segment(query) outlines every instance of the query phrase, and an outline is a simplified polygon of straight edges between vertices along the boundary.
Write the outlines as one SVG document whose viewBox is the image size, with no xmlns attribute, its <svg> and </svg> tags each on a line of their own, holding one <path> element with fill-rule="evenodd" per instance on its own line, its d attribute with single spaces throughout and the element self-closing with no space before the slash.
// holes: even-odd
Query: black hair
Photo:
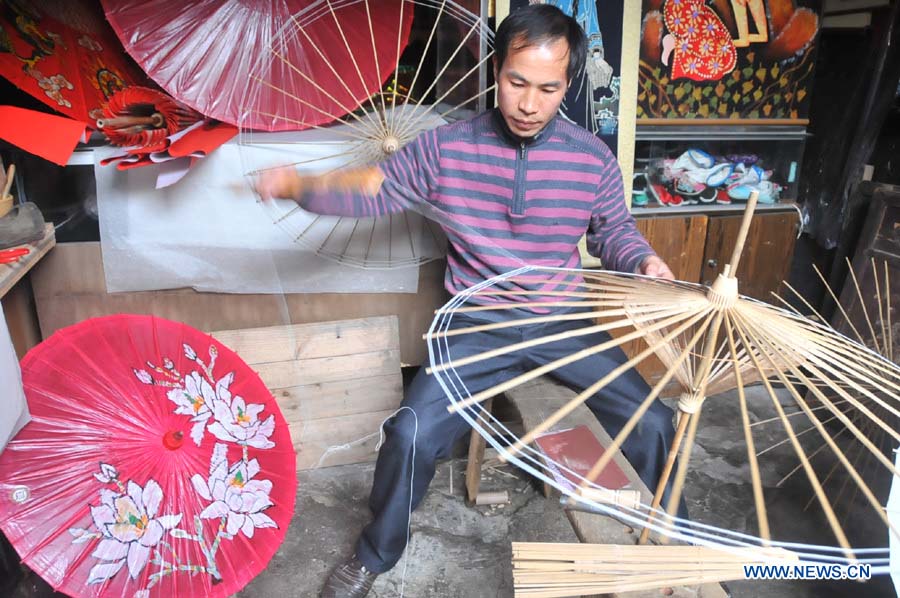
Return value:
<svg viewBox="0 0 900 598">
<path fill-rule="evenodd" d="M 513 44 L 516 50 L 561 38 L 567 41 L 569 53 L 569 62 L 566 75 L 568 81 L 572 81 L 584 68 L 587 50 L 587 39 L 583 30 L 576 20 L 551 4 L 532 4 L 511 12 L 501 23 L 495 35 L 495 56 L 498 72 L 501 68 Z"/>
</svg>

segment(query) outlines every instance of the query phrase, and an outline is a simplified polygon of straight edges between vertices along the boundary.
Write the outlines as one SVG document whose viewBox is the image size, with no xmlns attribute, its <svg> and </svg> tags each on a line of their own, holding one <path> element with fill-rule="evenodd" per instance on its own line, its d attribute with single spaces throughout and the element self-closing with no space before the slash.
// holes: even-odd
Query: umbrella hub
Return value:
<svg viewBox="0 0 900 598">
<path fill-rule="evenodd" d="M 686 414 L 692 414 L 698 411 L 705 398 L 706 397 L 696 390 L 691 392 L 685 392 L 681 394 L 677 406 L 680 411 Z"/>
<path fill-rule="evenodd" d="M 162 440 L 163 446 L 169 450 L 177 450 L 182 446 L 184 439 L 184 433 L 180 430 L 175 431 L 171 430 L 164 435 Z"/>
<path fill-rule="evenodd" d="M 733 307 L 737 302 L 739 297 L 737 279 L 733 277 L 726 276 L 720 273 L 709 289 L 707 297 L 715 306 L 723 309 Z"/>
<path fill-rule="evenodd" d="M 400 146 L 400 142 L 399 138 L 393 135 L 388 135 L 383 139 L 382 144 L 382 149 L 386 154 L 390 155 L 394 153 L 399 150 Z"/>
</svg>

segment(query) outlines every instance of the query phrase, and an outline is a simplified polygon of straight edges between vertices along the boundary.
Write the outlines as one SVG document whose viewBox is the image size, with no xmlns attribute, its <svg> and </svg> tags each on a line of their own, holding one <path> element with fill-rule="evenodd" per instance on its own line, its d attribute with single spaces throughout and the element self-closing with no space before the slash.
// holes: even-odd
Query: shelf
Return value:
<svg viewBox="0 0 900 598">
<path fill-rule="evenodd" d="M 12 263 L 0 264 L 0 299 L 28 272 L 43 256 L 55 246 L 55 231 L 52 223 L 46 223 L 43 239 L 19 247 L 27 247 L 31 250 L 29 254 Z"/>
<path fill-rule="evenodd" d="M 728 126 L 720 124 L 714 125 L 680 125 L 651 126 L 645 125 L 636 127 L 635 140 L 640 141 L 651 141 L 655 140 L 670 141 L 683 141 L 694 140 L 703 141 L 726 140 L 782 140 L 803 141 L 808 135 L 806 128 L 802 126 L 781 125 L 759 126 Z"/>
<path fill-rule="evenodd" d="M 650 216 L 657 217 L 693 215 L 698 214 L 719 215 L 740 214 L 744 211 L 746 204 L 742 202 L 737 202 L 729 205 L 717 204 L 699 204 L 684 206 L 660 206 L 656 205 L 644 207 L 632 207 L 631 212 L 634 217 L 646 217 Z M 770 213 L 799 211 L 798 205 L 791 202 L 780 202 L 775 204 L 757 204 L 755 213 Z"/>
</svg>

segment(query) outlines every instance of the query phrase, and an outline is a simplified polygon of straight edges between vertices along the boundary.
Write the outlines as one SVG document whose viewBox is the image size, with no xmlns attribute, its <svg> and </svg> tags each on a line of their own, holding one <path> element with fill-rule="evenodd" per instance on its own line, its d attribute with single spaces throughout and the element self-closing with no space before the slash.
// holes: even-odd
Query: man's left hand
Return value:
<svg viewBox="0 0 900 598">
<path fill-rule="evenodd" d="M 674 280 L 675 278 L 674 274 L 665 262 L 657 256 L 653 255 L 647 257 L 641 264 L 639 268 L 639 272 L 644 275 L 648 276 L 661 278 L 669 280 Z"/>
</svg>

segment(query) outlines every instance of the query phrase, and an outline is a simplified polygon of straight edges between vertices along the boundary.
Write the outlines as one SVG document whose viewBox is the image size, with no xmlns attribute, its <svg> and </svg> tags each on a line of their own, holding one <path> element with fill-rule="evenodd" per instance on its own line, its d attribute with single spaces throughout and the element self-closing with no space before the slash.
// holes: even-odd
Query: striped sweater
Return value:
<svg viewBox="0 0 900 598">
<path fill-rule="evenodd" d="M 301 198 L 301 206 L 312 212 L 329 215 L 366 217 L 413 209 L 433 218 L 445 229 L 449 241 L 445 287 L 454 294 L 480 282 L 525 265 L 579 268 L 581 264 L 577 244 L 586 230 L 588 253 L 600 258 L 605 268 L 633 273 L 653 251 L 637 229 L 624 201 L 622 179 L 615 157 L 601 139 L 557 116 L 534 138 L 522 140 L 511 134 L 496 108 L 475 117 L 423 133 L 379 166 L 385 179 L 375 197 L 351 194 L 315 193 Z M 566 276 L 547 276 L 560 282 Z"/>
</svg>

